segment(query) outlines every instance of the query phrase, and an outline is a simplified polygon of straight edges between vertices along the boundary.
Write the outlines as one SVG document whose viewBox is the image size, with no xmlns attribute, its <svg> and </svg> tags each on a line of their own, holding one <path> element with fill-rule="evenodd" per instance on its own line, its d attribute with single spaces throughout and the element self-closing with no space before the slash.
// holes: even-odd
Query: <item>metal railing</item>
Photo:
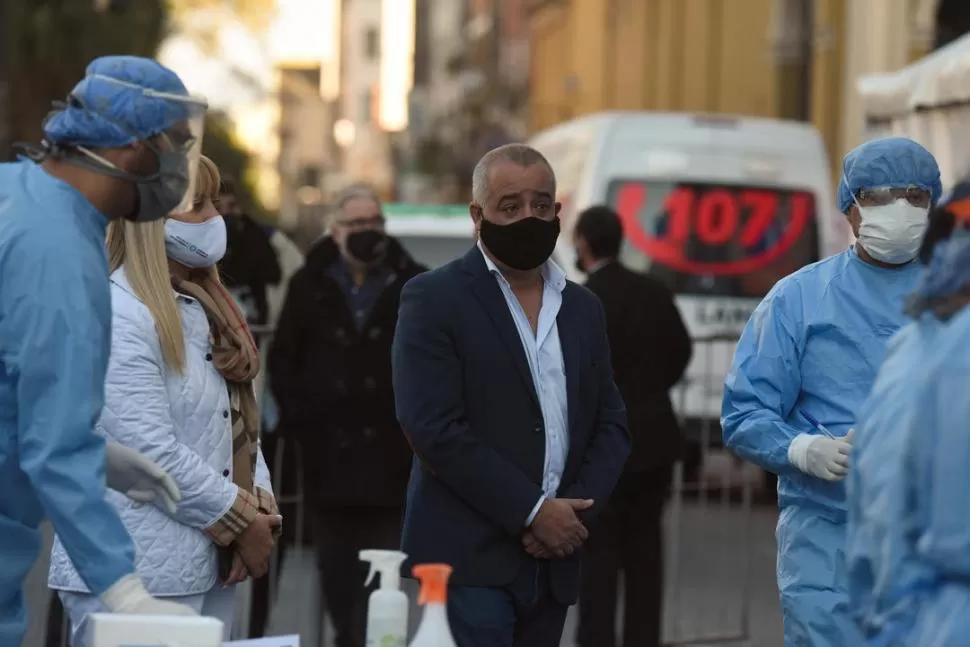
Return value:
<svg viewBox="0 0 970 647">
<path fill-rule="evenodd" d="M 683 462 L 675 464 L 671 498 L 667 512 L 667 532 L 665 553 L 665 636 L 668 643 L 697 645 L 744 641 L 750 639 L 751 589 L 751 527 L 754 485 L 750 479 L 738 478 L 735 469 L 740 463 L 721 449 L 719 421 L 708 416 L 701 418 L 699 440 L 702 462 L 694 480 L 687 481 Z M 705 555 L 705 582 L 721 584 L 737 593 L 729 600 L 706 600 L 694 594 L 687 600 L 682 575 L 685 566 L 683 555 L 688 553 Z M 717 360 L 728 345 L 732 354 L 738 339 L 736 335 L 717 335 L 693 338 L 694 357 L 706 368 L 701 372 L 701 380 L 723 382 L 723 362 Z M 674 387 L 675 407 L 679 412 L 687 411 L 687 382 Z M 712 480 L 709 462 L 719 451 L 721 462 L 718 480 Z M 703 537 L 688 536 L 699 520 L 705 528 Z M 702 542 L 702 550 L 688 550 L 690 542 Z M 717 607 L 722 601 L 730 604 L 729 608 Z M 694 630 L 685 629 L 687 617 Z M 711 586 L 715 590 L 722 590 L 721 586 Z"/>
</svg>

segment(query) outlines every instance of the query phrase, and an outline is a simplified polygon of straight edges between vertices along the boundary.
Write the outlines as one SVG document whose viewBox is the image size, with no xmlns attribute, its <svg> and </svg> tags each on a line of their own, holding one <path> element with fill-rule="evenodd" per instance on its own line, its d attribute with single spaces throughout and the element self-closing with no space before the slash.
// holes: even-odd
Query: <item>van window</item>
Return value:
<svg viewBox="0 0 970 647">
<path fill-rule="evenodd" d="M 585 129 L 568 134 L 570 136 L 554 138 L 548 141 L 539 141 L 534 145 L 548 160 L 554 171 L 557 187 L 557 197 L 563 205 L 560 215 L 565 233 L 571 231 L 575 212 L 574 206 L 576 193 L 579 189 L 591 150 L 592 131 Z"/>
<path fill-rule="evenodd" d="M 608 202 L 620 213 L 626 234 L 621 259 L 630 267 L 658 278 L 678 294 L 730 296 L 760 298 L 781 278 L 818 259 L 819 242 L 814 194 L 803 190 L 692 182 L 624 180 L 613 182 L 608 190 Z"/>
<path fill-rule="evenodd" d="M 409 255 L 419 263 L 433 269 L 465 255 L 475 243 L 475 239 L 467 236 L 437 236 L 403 235 L 398 237 L 399 241 Z"/>
</svg>

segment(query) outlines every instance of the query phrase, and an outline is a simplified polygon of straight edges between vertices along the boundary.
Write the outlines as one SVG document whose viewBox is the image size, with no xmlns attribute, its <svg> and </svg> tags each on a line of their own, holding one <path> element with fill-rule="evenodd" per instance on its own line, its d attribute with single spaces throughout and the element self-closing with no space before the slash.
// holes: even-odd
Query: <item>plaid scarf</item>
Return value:
<svg viewBox="0 0 970 647">
<path fill-rule="evenodd" d="M 212 340 L 212 363 L 227 382 L 230 396 L 233 449 L 233 482 L 244 491 L 256 494 L 254 482 L 260 430 L 260 419 L 253 384 L 260 367 L 258 350 L 247 324 L 233 298 L 218 280 L 214 271 L 193 271 L 185 279 L 172 274 L 172 284 L 177 291 L 195 299 L 202 305 L 209 321 Z"/>
</svg>

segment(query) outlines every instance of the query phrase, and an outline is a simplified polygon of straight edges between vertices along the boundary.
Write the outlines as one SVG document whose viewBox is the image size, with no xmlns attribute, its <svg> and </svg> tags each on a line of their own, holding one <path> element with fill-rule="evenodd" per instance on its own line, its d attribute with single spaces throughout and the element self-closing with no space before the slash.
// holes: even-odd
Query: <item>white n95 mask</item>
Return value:
<svg viewBox="0 0 970 647">
<path fill-rule="evenodd" d="M 888 205 L 864 207 L 857 205 L 861 216 L 861 223 L 858 240 L 861 245 L 872 258 L 888 264 L 905 264 L 916 257 L 924 234 L 928 225 L 928 209 L 911 205 L 905 198 L 901 198 Z"/>
<path fill-rule="evenodd" d="M 220 214 L 200 223 L 188 223 L 170 218 L 165 221 L 165 243 L 168 257 L 190 268 L 205 268 L 213 266 L 225 256 L 227 245 L 227 228 L 223 217 Z"/>
</svg>

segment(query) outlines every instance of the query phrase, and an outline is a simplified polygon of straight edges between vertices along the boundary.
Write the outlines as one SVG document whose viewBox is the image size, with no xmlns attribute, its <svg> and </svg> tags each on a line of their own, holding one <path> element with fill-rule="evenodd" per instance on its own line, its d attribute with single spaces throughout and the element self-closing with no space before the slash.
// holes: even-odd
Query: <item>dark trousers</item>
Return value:
<svg viewBox="0 0 970 647">
<path fill-rule="evenodd" d="M 662 519 L 664 506 L 668 497 L 672 470 L 668 467 L 646 472 L 624 474 L 603 513 L 593 526 L 585 546 L 582 563 L 580 602 L 580 621 L 577 638 L 581 647 L 616 647 L 616 628 L 618 573 L 622 568 L 625 576 L 625 611 L 623 625 L 623 647 L 657 647 L 661 644 L 663 593 L 663 552 Z"/>
<path fill-rule="evenodd" d="M 336 647 L 364 647 L 365 638 L 367 598 L 378 582 L 366 588 L 364 584 L 369 567 L 359 560 L 359 551 L 365 549 L 399 549 L 403 517 L 401 508 L 361 507 L 326 507 L 316 509 L 313 534 L 321 576 L 325 603 L 334 627 Z"/>
<path fill-rule="evenodd" d="M 56 591 L 51 591 L 47 620 L 47 625 L 45 641 L 45 647 L 60 647 L 69 643 L 65 635 L 70 633 L 69 627 L 65 627 L 65 613 L 59 596 Z"/>
<path fill-rule="evenodd" d="M 459 647 L 559 647 L 568 608 L 554 599 L 550 593 L 548 565 L 541 562 L 531 561 L 528 567 L 523 567 L 514 582 L 505 588 L 451 587 L 449 591 L 448 606 L 450 628 Z"/>
<path fill-rule="evenodd" d="M 249 637 L 264 637 L 272 607 L 276 600 L 270 600 L 270 579 L 268 575 L 260 579 L 253 581 Z M 295 504 L 279 504 L 280 512 L 284 520 L 283 535 L 277 547 L 277 560 L 276 585 L 278 585 L 286 550 L 289 544 L 298 545 L 301 538 L 295 537 L 296 529 L 295 523 L 297 511 Z M 296 481 L 298 448 L 288 441 L 285 446 L 281 471 L 281 491 L 275 493 L 278 502 L 285 496 L 291 496 L 296 493 Z M 261 447 L 264 458 L 271 471 L 274 469 L 276 455 L 279 445 L 279 435 L 275 433 L 264 433 L 261 439 Z"/>
</svg>

